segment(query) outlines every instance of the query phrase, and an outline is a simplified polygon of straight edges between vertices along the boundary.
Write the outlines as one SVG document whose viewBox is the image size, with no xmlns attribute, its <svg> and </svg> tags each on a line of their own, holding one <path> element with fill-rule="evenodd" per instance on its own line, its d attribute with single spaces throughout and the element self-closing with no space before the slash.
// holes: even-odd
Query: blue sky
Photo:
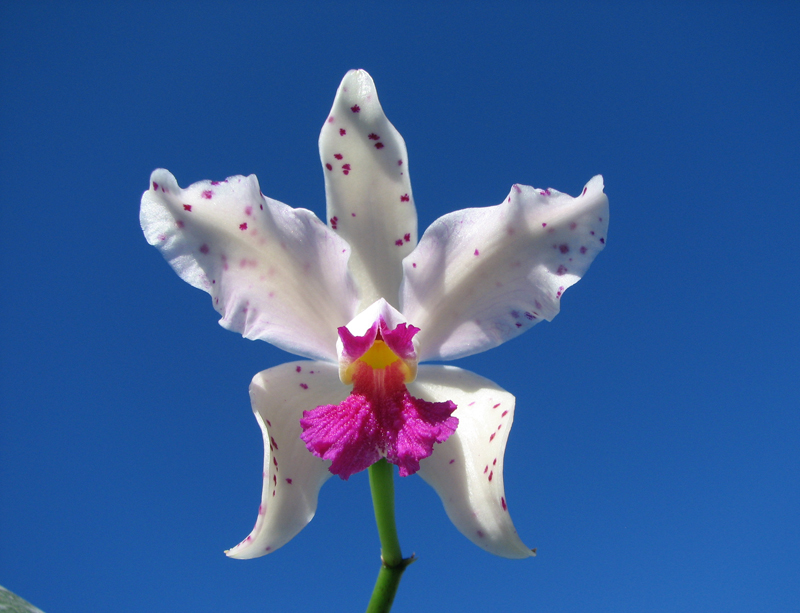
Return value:
<svg viewBox="0 0 800 613">
<path fill-rule="evenodd" d="M 575 3 L 272 3 L 74 3 L 7 4 L 0 10 L 3 312 L 0 436 L 0 583 L 47 611 L 350 611 L 364 608 L 378 567 L 378 546 L 365 474 L 325 484 L 315 520 L 287 546 L 257 561 L 228 560 L 222 552 L 248 534 L 258 507 L 263 449 L 246 390 L 254 373 L 292 358 L 265 343 L 248 341 L 221 328 L 207 296 L 182 282 L 141 235 L 138 206 L 153 168 L 169 168 L 181 184 L 254 172 L 269 197 L 324 215 L 324 188 L 316 141 L 339 82 L 349 68 L 366 68 L 375 80 L 384 110 L 405 139 L 421 229 L 452 209 L 499 204 L 515 182 L 577 194 L 594 174 L 603 174 L 612 209 L 608 245 L 582 281 L 566 293 L 559 317 L 492 351 L 456 363 L 495 381 L 517 397 L 516 417 L 506 454 L 506 493 L 517 530 L 539 556 L 522 562 L 496 558 L 472 545 L 450 524 L 435 493 L 416 477 L 396 481 L 399 534 L 404 553 L 420 557 L 403 578 L 394 610 L 625 611 L 787 611 L 800 609 L 800 402 L 799 252 L 800 10 L 793 2 Z"/>
</svg>

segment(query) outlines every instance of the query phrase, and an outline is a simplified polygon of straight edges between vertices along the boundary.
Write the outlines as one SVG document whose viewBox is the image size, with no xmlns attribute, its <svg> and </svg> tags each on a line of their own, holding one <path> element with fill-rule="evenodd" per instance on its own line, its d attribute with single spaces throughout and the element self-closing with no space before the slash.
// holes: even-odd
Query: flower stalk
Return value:
<svg viewBox="0 0 800 613">
<path fill-rule="evenodd" d="M 393 468 L 384 458 L 368 468 L 370 485 L 377 527 L 381 544 L 381 555 L 382 563 L 366 613 L 386 613 L 390 610 L 405 568 L 415 560 L 414 556 L 404 559 L 402 555 L 396 528 L 394 506 Z"/>
</svg>

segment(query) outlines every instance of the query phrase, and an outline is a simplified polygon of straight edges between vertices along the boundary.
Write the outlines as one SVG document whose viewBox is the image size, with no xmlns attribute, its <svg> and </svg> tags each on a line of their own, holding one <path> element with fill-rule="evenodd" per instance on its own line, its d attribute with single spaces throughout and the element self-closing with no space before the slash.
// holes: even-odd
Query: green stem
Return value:
<svg viewBox="0 0 800 613">
<path fill-rule="evenodd" d="M 383 459 L 369 467 L 369 478 L 376 520 L 381 546 L 382 563 L 366 613 L 389 613 L 402 575 L 406 567 L 414 561 L 414 557 L 403 559 L 395 525 L 394 500 L 393 467 Z"/>
</svg>

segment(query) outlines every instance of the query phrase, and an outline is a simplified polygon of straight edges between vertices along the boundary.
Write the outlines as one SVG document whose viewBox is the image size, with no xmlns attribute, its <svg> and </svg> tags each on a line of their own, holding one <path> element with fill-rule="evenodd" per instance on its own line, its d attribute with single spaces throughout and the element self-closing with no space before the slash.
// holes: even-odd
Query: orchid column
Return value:
<svg viewBox="0 0 800 613">
<path fill-rule="evenodd" d="M 228 556 L 249 559 L 275 551 L 294 537 L 315 515 L 319 488 L 333 473 L 344 479 L 369 466 L 383 546 L 406 564 L 391 541 L 391 463 L 403 477 L 418 472 L 437 491 L 451 520 L 466 537 L 491 553 L 513 559 L 534 555 L 519 539 L 510 518 L 503 483 L 503 457 L 516 403 L 513 396 L 487 379 L 457 367 L 419 364 L 427 360 L 450 360 L 488 350 L 557 315 L 564 291 L 579 280 L 605 244 L 609 209 L 601 176 L 593 177 L 576 199 L 555 190 L 515 185 L 499 206 L 459 210 L 436 220 L 417 243 L 417 222 L 404 141 L 383 113 L 372 79 L 365 71 L 350 71 L 343 79 L 319 139 L 326 186 L 328 226 L 307 210 L 292 208 L 262 195 L 255 176 L 200 182 L 182 190 L 168 170 L 156 170 L 142 199 L 141 224 L 148 242 L 157 247 L 183 280 L 209 293 L 225 327 L 309 359 L 273 367 L 255 376 L 250 388 L 252 406 L 263 433 L 265 454 L 262 496 L 254 529 Z M 392 600 L 382 600 L 374 610 L 388 610 Z"/>
</svg>

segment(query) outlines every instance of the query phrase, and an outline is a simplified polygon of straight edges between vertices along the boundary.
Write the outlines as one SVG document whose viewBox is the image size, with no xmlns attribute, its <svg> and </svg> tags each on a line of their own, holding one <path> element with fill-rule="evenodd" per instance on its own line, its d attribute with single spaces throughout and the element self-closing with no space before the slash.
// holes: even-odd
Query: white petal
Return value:
<svg viewBox="0 0 800 613">
<path fill-rule="evenodd" d="M 411 395 L 430 401 L 452 400 L 459 408 L 452 414 L 460 420 L 456 432 L 445 442 L 435 447 L 432 455 L 421 461 L 419 475 L 436 490 L 443 502 L 448 516 L 458 529 L 474 543 L 493 554 L 509 558 L 523 558 L 535 555 L 519 538 L 508 513 L 503 481 L 503 465 L 506 443 L 513 419 L 515 400 L 513 396 L 489 380 L 468 371 L 454 367 L 422 365 L 419 369 L 417 380 L 407 386 Z"/>
<path fill-rule="evenodd" d="M 181 190 L 172 174 L 162 168 L 152 173 L 150 189 L 142 196 L 140 221 L 148 242 L 158 248 L 183 280 L 212 295 L 214 307 L 222 316 L 220 324 L 249 338 L 264 340 L 295 354 L 335 360 L 336 329 L 352 319 L 358 302 L 355 288 L 347 269 L 349 246 L 308 210 L 293 208 L 261 195 L 256 176 L 235 176 L 220 182 L 202 181 Z"/>
<path fill-rule="evenodd" d="M 358 284 L 363 308 L 382 297 L 396 308 L 402 275 L 401 261 L 417 244 L 417 219 L 408 171 L 408 158 L 404 140 L 383 113 L 372 78 L 364 70 L 352 70 L 343 78 L 328 118 L 321 131 L 319 146 L 326 187 L 328 223 L 352 246 L 350 268 Z"/>
<path fill-rule="evenodd" d="M 551 189 L 543 190 L 515 184 L 504 203 L 493 207 L 466 209 L 443 216 L 428 228 L 415 251 L 404 260 L 404 280 L 401 292 L 401 310 L 411 323 L 420 328 L 421 360 L 449 360 L 486 350 L 522 333 L 543 319 L 550 321 L 559 311 L 563 291 L 578 281 L 605 244 L 609 219 L 608 200 L 603 191 L 602 177 L 598 175 L 588 183 L 579 197 L 574 198 Z"/>
<path fill-rule="evenodd" d="M 300 438 L 301 428 L 299 421 L 304 410 L 310 410 L 320 405 L 342 402 L 348 394 L 348 388 L 339 382 L 337 366 L 322 362 L 298 361 L 285 364 L 263 371 L 255 376 L 250 387 L 251 403 L 264 438 L 264 478 L 261 502 L 255 526 L 248 537 L 237 546 L 226 552 L 228 556 L 241 559 L 255 558 L 274 551 L 288 542 L 305 527 L 315 514 L 319 489 L 332 474 L 327 470 L 331 463 L 313 456 Z"/>
</svg>

